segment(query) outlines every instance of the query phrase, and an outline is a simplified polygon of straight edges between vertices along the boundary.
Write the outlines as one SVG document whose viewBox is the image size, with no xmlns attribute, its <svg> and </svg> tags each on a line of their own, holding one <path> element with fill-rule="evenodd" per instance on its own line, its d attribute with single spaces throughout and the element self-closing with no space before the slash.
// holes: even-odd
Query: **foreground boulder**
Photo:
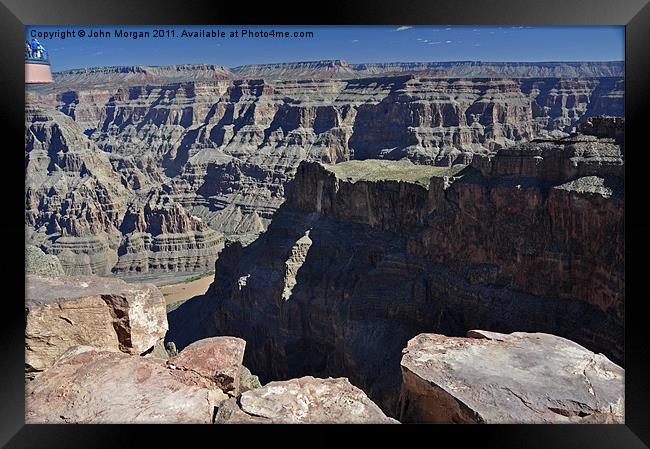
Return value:
<svg viewBox="0 0 650 449">
<path fill-rule="evenodd" d="M 178 369 L 191 370 L 212 381 L 222 390 L 235 396 L 239 394 L 241 372 L 246 342 L 240 338 L 232 337 L 213 337 L 194 342 L 188 346 L 179 354 L 169 360 L 168 364 Z"/>
<path fill-rule="evenodd" d="M 421 334 L 410 340 L 403 356 L 401 364 L 403 377 L 400 420 L 406 422 L 449 423 L 570 423 L 591 422 L 624 423 L 624 370 L 600 354 L 596 354 L 569 340 L 548 334 L 516 332 L 509 334 L 481 331 L 470 331 L 467 338 L 448 337 L 435 334 Z"/>
<path fill-rule="evenodd" d="M 223 403 L 217 414 L 216 423 L 326 423 L 330 424 L 357 423 L 396 423 L 397 421 L 384 415 L 380 408 L 367 397 L 363 391 L 355 387 L 345 378 L 333 378 L 321 379 L 308 376 L 300 378 L 283 381 L 271 382 L 263 387 L 248 391 L 242 394 L 238 402 L 232 399 Z"/>
<path fill-rule="evenodd" d="M 26 281 L 26 300 L 25 304 L 26 318 L 26 376 L 30 378 L 49 367 L 66 351 L 72 346 L 83 345 L 117 350 L 130 354 L 143 354 L 153 351 L 155 347 L 161 345 L 168 327 L 164 297 L 153 284 L 129 284 L 121 280 L 93 276 L 55 277 L 50 278 L 28 275 Z"/>
<path fill-rule="evenodd" d="M 216 406 L 229 397 L 224 391 L 223 381 L 236 373 L 235 379 L 239 378 L 245 344 L 243 340 L 230 337 L 217 337 L 196 342 L 177 356 L 167 361 L 155 358 L 147 358 L 125 354 L 114 349 L 104 349 L 81 346 L 71 348 L 51 367 L 26 386 L 26 419 L 28 423 L 212 423 Z M 230 382 L 224 389 L 230 393 L 234 391 Z"/>
</svg>

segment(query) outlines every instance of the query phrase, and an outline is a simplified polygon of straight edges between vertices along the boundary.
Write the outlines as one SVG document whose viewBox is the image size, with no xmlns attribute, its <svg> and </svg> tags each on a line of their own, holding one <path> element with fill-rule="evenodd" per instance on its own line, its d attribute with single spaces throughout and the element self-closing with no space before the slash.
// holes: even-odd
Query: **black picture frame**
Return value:
<svg viewBox="0 0 650 449">
<path fill-rule="evenodd" d="M 650 346 L 645 340 L 647 315 L 643 313 L 643 305 L 647 300 L 643 290 L 643 272 L 650 247 L 650 220 L 645 213 L 650 190 L 643 184 L 649 151 L 642 114 L 650 97 L 648 85 L 650 20 L 650 6 L 646 0 L 613 1 L 609 0 L 561 0 L 539 1 L 512 0 L 416 1 L 391 2 L 385 1 L 325 2 L 321 4 L 301 2 L 278 3 L 156 0 L 137 1 L 67 0 L 4 0 L 0 3 L 2 67 L 0 122 L 5 126 L 2 154 L 4 164 L 0 232 L 4 254 L 1 260 L 3 277 L 18 289 L 9 288 L 6 281 L 2 303 L 0 386 L 0 443 L 10 448 L 136 447 L 138 437 L 152 445 L 178 440 L 177 444 L 196 445 L 205 437 L 212 445 L 232 437 L 244 441 L 254 434 L 283 433 L 274 435 L 278 441 L 292 441 L 291 432 L 314 433 L 313 442 L 340 444 L 339 431 L 359 433 L 361 437 L 399 436 L 405 431 L 413 445 L 420 441 L 438 444 L 453 440 L 455 446 L 473 441 L 485 446 L 528 448 L 642 448 L 650 444 L 648 365 Z M 24 290 L 24 221 L 22 213 L 24 195 L 19 146 L 24 143 L 24 25 L 139 24 L 328 24 L 351 25 L 367 24 L 550 25 L 626 25 L 625 86 L 627 169 L 625 185 L 628 204 L 636 205 L 626 210 L 626 257 L 627 289 L 638 286 L 637 295 L 632 295 L 625 305 L 626 425 L 501 425 L 479 426 L 345 426 L 336 428 L 324 426 L 256 426 L 243 428 L 233 426 L 168 426 L 84 425 L 24 425 L 24 322 L 20 292 Z"/>
</svg>

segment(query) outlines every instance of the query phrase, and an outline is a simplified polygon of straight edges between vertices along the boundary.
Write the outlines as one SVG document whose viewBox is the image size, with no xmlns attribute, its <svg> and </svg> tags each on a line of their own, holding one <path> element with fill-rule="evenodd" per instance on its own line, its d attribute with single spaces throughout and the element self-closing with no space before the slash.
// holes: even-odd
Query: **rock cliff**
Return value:
<svg viewBox="0 0 650 449">
<path fill-rule="evenodd" d="M 198 80 L 210 80 L 256 78 L 293 80 L 298 79 L 339 79 L 410 74 L 430 76 L 471 78 L 488 77 L 517 77 L 521 78 L 542 77 L 572 78 L 579 77 L 604 77 L 624 75 L 624 61 L 596 62 L 494 62 L 472 61 L 364 63 L 349 63 L 343 60 L 320 60 L 288 63 L 258 64 L 243 65 L 231 68 L 209 64 L 185 64 L 165 66 L 129 66 L 95 67 L 62 71 L 53 74 L 54 82 L 74 88 L 90 85 L 113 85 L 117 82 L 126 85 L 160 84 Z"/>
<path fill-rule="evenodd" d="M 186 357 L 178 368 L 174 363 L 174 359 L 167 361 L 161 359 L 132 356 L 106 348 L 86 346 L 74 346 L 61 356 L 54 365 L 28 384 L 26 390 L 26 423 L 79 423 L 142 424 L 211 423 L 217 406 L 229 397 L 214 381 L 213 377 L 193 368 L 197 358 Z M 213 339 L 209 342 L 196 342 L 219 352 L 224 339 Z M 201 368 L 209 363 L 213 372 L 220 372 L 222 360 L 201 361 Z M 243 356 L 243 344 L 240 352 L 231 354 L 234 358 Z M 183 357 L 182 351 L 177 357 Z"/>
<path fill-rule="evenodd" d="M 460 337 L 477 328 L 500 332 L 545 332 L 568 338 L 593 351 L 601 352 L 619 364 L 623 361 L 624 241 L 623 155 L 614 140 L 578 134 L 559 140 L 534 141 L 473 158 L 468 166 L 439 167 L 389 161 L 353 161 L 330 165 L 303 161 L 289 187 L 286 202 L 280 207 L 267 231 L 251 245 L 229 244 L 222 252 L 216 266 L 215 281 L 206 295 L 187 302 L 170 314 L 170 331 L 167 338 L 182 347 L 199 338 L 214 335 L 234 335 L 246 339 L 249 345 L 244 362 L 265 381 L 303 376 L 348 376 L 388 413 L 397 414 L 400 354 L 409 339 L 425 331 Z"/>
</svg>

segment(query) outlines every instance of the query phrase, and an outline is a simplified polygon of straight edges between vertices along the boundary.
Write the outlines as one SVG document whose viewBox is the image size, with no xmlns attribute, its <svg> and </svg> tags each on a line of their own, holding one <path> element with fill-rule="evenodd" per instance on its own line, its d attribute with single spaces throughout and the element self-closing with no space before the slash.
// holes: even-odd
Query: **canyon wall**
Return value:
<svg viewBox="0 0 650 449">
<path fill-rule="evenodd" d="M 505 332 L 545 332 L 568 338 L 619 363 L 623 362 L 624 243 L 624 166 L 620 148 L 614 140 L 579 134 L 562 140 L 528 142 L 488 155 L 475 155 L 469 166 L 435 167 L 377 160 L 353 161 L 327 166 L 320 163 L 302 162 L 286 198 L 266 232 L 250 245 L 230 244 L 220 253 L 214 281 L 206 295 L 192 299 L 170 314 L 170 331 L 167 338 L 181 347 L 209 335 L 236 335 L 248 340 L 246 363 L 265 380 L 310 375 L 346 375 L 389 413 L 396 413 L 400 354 L 409 339 L 424 331 L 463 337 L 470 328 Z"/>
<path fill-rule="evenodd" d="M 225 238 L 249 242 L 267 228 L 272 216 L 285 199 L 285 188 L 303 159 L 332 163 L 358 159 L 409 160 L 417 164 L 444 166 L 469 163 L 475 154 L 483 154 L 536 138 L 559 138 L 595 115 L 623 115 L 623 80 L 615 63 L 515 65 L 458 64 L 457 76 L 473 76 L 485 69 L 494 77 L 472 78 L 440 78 L 410 70 L 418 64 L 372 65 L 352 70 L 353 77 L 306 78 L 300 75 L 333 64 L 322 62 L 286 64 L 276 76 L 265 66 L 229 69 L 207 65 L 186 65 L 163 67 L 114 67 L 83 69 L 59 73 L 54 84 L 28 90 L 26 116 L 26 241 L 59 258 L 67 274 L 202 270 L 212 265 Z M 148 222 L 163 213 L 173 225 L 165 230 Z"/>
</svg>

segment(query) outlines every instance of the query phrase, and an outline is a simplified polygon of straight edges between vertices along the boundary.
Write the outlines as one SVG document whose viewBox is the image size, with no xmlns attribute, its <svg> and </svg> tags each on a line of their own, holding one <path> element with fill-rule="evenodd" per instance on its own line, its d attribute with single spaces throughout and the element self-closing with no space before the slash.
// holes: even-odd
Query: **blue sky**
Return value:
<svg viewBox="0 0 650 449">
<path fill-rule="evenodd" d="M 27 27 L 27 38 L 34 32 L 77 31 L 84 30 L 86 36 L 43 38 L 39 39 L 49 51 L 53 71 L 84 67 L 122 65 L 163 65 L 189 63 L 209 63 L 231 67 L 248 64 L 303 61 L 326 59 L 342 59 L 351 63 L 405 61 L 442 61 L 465 60 L 500 61 L 619 61 L 624 59 L 624 27 L 612 26 L 567 27 L 493 26 L 231 26 L 103 26 L 99 27 L 69 26 L 41 26 Z M 255 38 L 229 37 L 230 31 L 241 30 L 312 31 L 314 38 Z M 174 30 L 174 37 L 122 38 L 113 36 L 115 28 L 130 31 Z M 181 38 L 182 30 L 194 31 L 205 30 L 224 31 L 227 37 L 201 38 Z M 89 30 L 104 30 L 112 35 L 107 38 L 87 37 Z"/>
</svg>

